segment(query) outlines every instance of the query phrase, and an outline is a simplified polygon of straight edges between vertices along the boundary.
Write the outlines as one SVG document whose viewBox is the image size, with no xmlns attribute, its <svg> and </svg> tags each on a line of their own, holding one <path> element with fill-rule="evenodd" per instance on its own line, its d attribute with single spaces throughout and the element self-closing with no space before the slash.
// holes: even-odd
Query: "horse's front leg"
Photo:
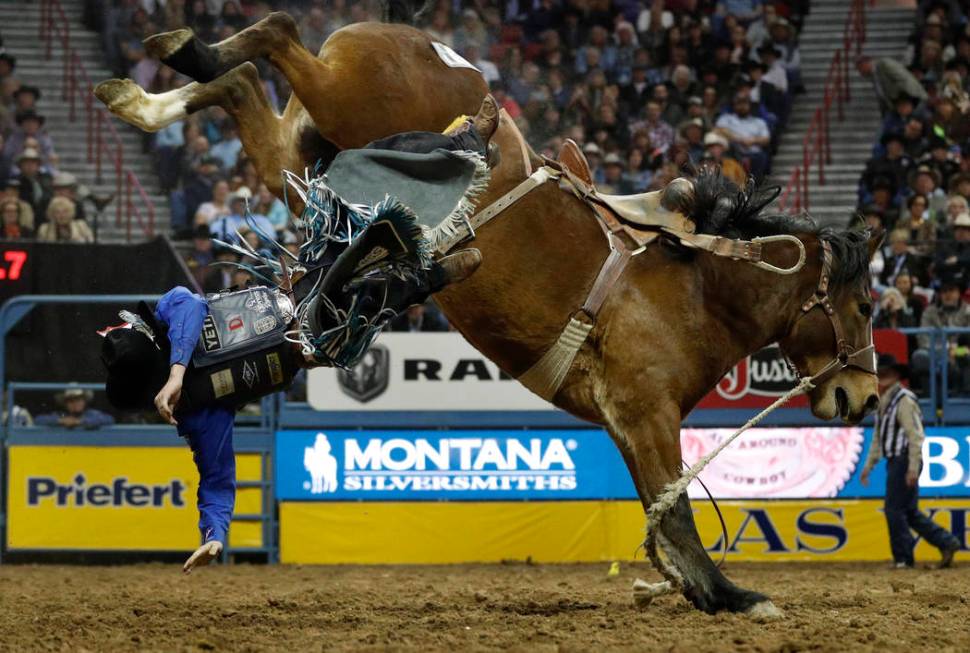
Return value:
<svg viewBox="0 0 970 653">
<path fill-rule="evenodd" d="M 603 411 L 612 433 L 623 453 L 646 511 L 668 484 L 678 479 L 681 473 L 680 424 L 680 408 L 673 400 L 656 399 L 647 403 L 640 397 L 628 403 L 609 400 Z M 727 579 L 713 563 L 702 545 L 686 495 L 682 495 L 664 516 L 660 524 L 658 540 L 673 569 L 661 564 L 660 570 L 672 586 L 679 586 L 685 597 L 699 609 L 712 614 L 724 610 L 749 613 L 753 616 L 766 617 L 781 615 L 765 595 L 737 587 Z"/>
</svg>

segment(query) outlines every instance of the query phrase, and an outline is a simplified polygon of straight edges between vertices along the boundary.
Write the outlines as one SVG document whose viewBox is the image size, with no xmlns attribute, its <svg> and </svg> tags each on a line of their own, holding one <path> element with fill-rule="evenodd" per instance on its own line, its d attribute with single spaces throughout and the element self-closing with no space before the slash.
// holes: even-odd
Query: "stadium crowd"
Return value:
<svg viewBox="0 0 970 653">
<path fill-rule="evenodd" d="M 57 152 L 50 136 L 44 129 L 46 119 L 41 110 L 42 93 L 39 88 L 20 78 L 17 72 L 17 58 L 3 48 L 0 35 L 0 238 L 7 240 L 30 239 L 83 243 L 94 242 L 94 236 L 87 222 L 85 202 L 82 198 L 85 189 L 79 186 L 77 176 L 60 168 Z"/>
<path fill-rule="evenodd" d="M 874 288 L 880 295 L 875 327 L 970 327 L 970 296 L 966 293 L 970 272 L 970 102 L 967 92 L 970 69 L 970 31 L 966 16 L 957 2 L 920 1 L 917 20 L 902 61 L 862 57 L 856 62 L 859 73 L 871 79 L 884 119 L 872 154 L 859 181 L 859 209 L 869 224 L 887 231 L 887 244 L 872 263 Z M 946 344 L 951 380 L 965 393 L 970 391 L 970 335 L 952 335 Z M 912 363 L 918 379 L 928 376 L 931 338 L 922 334 L 913 343 Z"/>
</svg>

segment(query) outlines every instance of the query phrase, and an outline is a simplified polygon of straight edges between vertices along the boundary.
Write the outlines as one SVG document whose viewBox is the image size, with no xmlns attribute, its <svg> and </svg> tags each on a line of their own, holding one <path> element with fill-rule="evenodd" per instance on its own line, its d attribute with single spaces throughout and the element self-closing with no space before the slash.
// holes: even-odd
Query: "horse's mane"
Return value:
<svg viewBox="0 0 970 653">
<path fill-rule="evenodd" d="M 802 234 L 812 235 L 831 244 L 835 263 L 832 276 L 832 283 L 854 282 L 868 275 L 869 256 L 867 246 L 868 233 L 862 229 L 837 230 L 830 227 L 821 227 L 807 214 L 786 214 L 766 210 L 767 206 L 777 198 L 780 188 L 759 186 L 751 182 L 742 189 L 718 170 L 704 167 L 694 177 L 695 208 L 691 217 L 695 222 L 698 233 L 703 233 L 743 239 L 783 234 L 793 235 Z"/>
</svg>

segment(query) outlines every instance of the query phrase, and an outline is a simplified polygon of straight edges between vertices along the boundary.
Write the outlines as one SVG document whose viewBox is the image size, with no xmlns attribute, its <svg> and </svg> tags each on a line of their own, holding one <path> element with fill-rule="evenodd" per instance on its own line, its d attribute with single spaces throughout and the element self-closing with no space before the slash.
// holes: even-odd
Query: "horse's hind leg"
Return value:
<svg viewBox="0 0 970 653">
<path fill-rule="evenodd" d="M 660 543 L 679 576 L 676 580 L 686 597 L 698 608 L 709 613 L 725 610 L 763 616 L 778 612 L 764 595 L 737 587 L 728 580 L 713 563 L 701 543 L 687 496 L 681 496 L 663 518 L 658 533 Z M 675 404 L 661 402 L 645 408 L 641 400 L 624 408 L 614 405 L 604 410 L 612 433 L 623 451 L 645 509 L 662 493 L 666 485 L 679 478 L 681 466 L 679 435 L 680 411 Z"/>
<path fill-rule="evenodd" d="M 199 81 L 211 81 L 241 64 L 262 57 L 268 57 L 277 52 L 290 52 L 295 49 L 303 50 L 309 58 L 314 56 L 301 44 L 297 26 L 291 16 L 281 12 L 274 12 L 236 34 L 218 43 L 210 45 L 202 41 L 189 29 L 180 29 L 151 36 L 144 41 L 146 53 L 157 58 L 177 71 Z"/>
<path fill-rule="evenodd" d="M 284 168 L 301 172 L 305 164 L 295 140 L 300 130 L 293 125 L 299 121 L 302 107 L 293 99 L 282 117 L 278 116 L 273 109 L 260 83 L 257 70 L 253 64 L 244 63 L 209 83 L 193 82 L 183 87 L 160 94 L 147 93 L 131 80 L 109 80 L 98 85 L 94 93 L 112 112 L 123 120 L 146 131 L 157 131 L 200 110 L 212 106 L 221 106 L 238 122 L 243 147 L 272 193 L 281 197 L 284 189 L 281 172 Z"/>
</svg>

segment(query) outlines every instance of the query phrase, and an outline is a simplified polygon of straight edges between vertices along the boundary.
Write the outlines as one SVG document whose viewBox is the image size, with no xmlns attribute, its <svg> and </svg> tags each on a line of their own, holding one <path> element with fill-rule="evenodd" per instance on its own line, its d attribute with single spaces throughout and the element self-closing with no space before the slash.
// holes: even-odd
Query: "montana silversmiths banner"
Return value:
<svg viewBox="0 0 970 653">
<path fill-rule="evenodd" d="M 634 488 L 619 454 L 605 432 L 594 430 L 460 430 L 452 431 L 390 430 L 360 431 L 284 431 L 277 433 L 276 462 L 277 498 L 311 500 L 434 500 L 581 499 L 635 497 Z"/>
<path fill-rule="evenodd" d="M 277 497 L 286 500 L 336 501 L 495 500 L 636 499 L 636 494 L 627 469 L 609 436 L 602 430 L 489 430 L 463 430 L 285 431 L 277 433 L 276 460 Z M 855 427 L 830 428 L 757 428 L 749 430 L 718 455 L 699 476 L 718 499 L 882 498 L 885 488 L 885 463 L 876 466 L 867 487 L 858 480 L 872 430 Z M 920 479 L 921 495 L 928 497 L 970 497 L 970 429 L 928 429 L 923 449 L 924 466 Z M 683 429 L 681 436 L 683 459 L 688 466 L 706 455 L 733 431 L 729 429 Z M 704 489 L 696 481 L 687 488 L 692 499 L 707 498 Z"/>
<path fill-rule="evenodd" d="M 348 371 L 329 368 L 310 369 L 308 375 L 308 401 L 314 409 L 324 411 L 390 411 L 405 410 L 422 411 L 555 410 L 552 406 L 500 371 L 498 367 L 475 349 L 458 333 L 388 333 L 382 335 L 357 366 Z"/>
</svg>

